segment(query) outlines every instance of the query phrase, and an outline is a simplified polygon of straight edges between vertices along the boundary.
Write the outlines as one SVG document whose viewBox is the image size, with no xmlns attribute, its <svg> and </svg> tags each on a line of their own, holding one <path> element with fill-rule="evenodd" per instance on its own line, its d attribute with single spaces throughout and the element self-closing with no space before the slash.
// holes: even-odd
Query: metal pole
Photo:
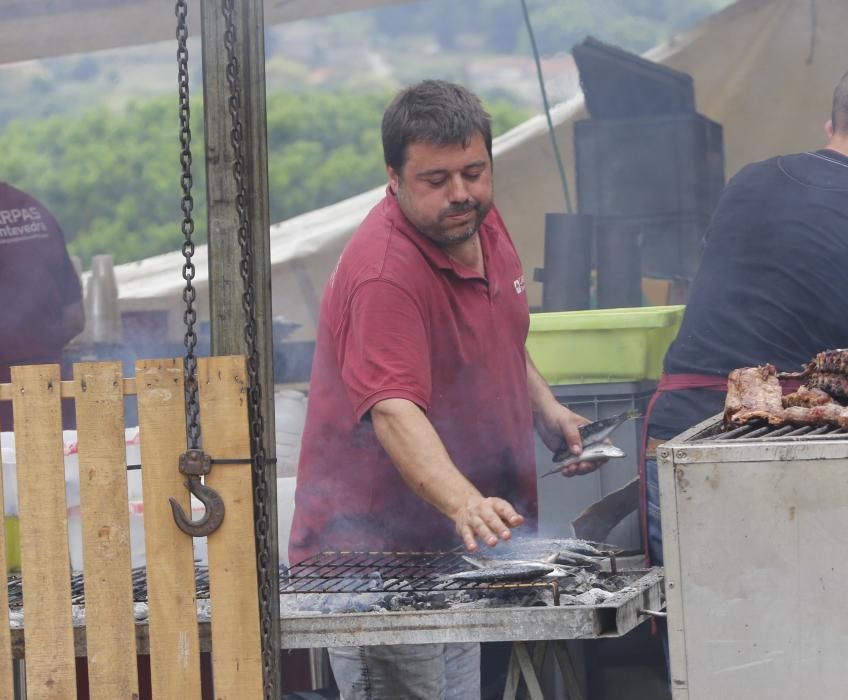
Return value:
<svg viewBox="0 0 848 700">
<path fill-rule="evenodd" d="M 238 35 L 237 49 L 240 72 L 243 153 L 247 186 L 247 210 L 251 225 L 254 265 L 253 273 L 256 297 L 256 317 L 265 428 L 264 445 L 268 463 L 265 474 L 270 549 L 269 570 L 276 572 L 279 568 L 277 511 L 272 313 L 271 304 L 270 230 L 268 185 L 263 0 L 239 0 L 234 18 Z M 224 19 L 218 2 L 203 0 L 201 10 L 209 248 L 209 286 L 212 353 L 216 355 L 245 355 L 244 322 L 242 303 L 243 285 L 239 270 L 241 254 L 237 238 L 238 218 L 235 202 L 236 186 L 233 177 L 234 156 L 230 140 L 231 123 L 228 109 L 227 56 L 223 41 Z M 272 597 L 274 682 L 273 697 L 280 697 L 278 665 L 280 641 L 278 595 Z"/>
</svg>

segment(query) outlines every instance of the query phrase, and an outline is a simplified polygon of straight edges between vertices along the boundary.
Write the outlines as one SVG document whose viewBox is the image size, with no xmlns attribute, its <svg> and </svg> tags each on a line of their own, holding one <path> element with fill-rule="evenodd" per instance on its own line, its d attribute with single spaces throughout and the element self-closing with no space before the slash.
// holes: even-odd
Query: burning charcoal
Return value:
<svg viewBox="0 0 848 700">
<path fill-rule="evenodd" d="M 447 596 L 443 593 L 434 593 L 430 598 L 430 609 L 445 609 L 448 607 Z"/>
<path fill-rule="evenodd" d="M 592 588 L 587 591 L 574 597 L 582 604 L 589 605 L 596 605 L 603 602 L 614 595 L 600 588 Z"/>
</svg>

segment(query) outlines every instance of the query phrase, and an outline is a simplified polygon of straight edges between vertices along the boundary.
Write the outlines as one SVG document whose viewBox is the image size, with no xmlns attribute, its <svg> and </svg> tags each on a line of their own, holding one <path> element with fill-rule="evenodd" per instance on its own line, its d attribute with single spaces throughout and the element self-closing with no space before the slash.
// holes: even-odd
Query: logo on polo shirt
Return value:
<svg viewBox="0 0 848 700">
<path fill-rule="evenodd" d="M 514 287 L 517 295 L 523 293 L 526 289 L 525 277 L 522 274 L 520 277 L 514 280 Z"/>
<path fill-rule="evenodd" d="M 49 236 L 47 227 L 38 208 L 32 205 L 31 207 L 10 209 L 0 209 L 0 243 L 15 243 L 24 241 L 34 238 L 40 238 Z"/>
</svg>

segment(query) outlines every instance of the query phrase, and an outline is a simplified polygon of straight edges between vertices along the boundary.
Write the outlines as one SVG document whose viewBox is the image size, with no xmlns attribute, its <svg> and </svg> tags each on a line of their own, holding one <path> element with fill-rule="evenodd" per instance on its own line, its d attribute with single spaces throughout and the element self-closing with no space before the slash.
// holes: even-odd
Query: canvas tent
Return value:
<svg viewBox="0 0 848 700">
<path fill-rule="evenodd" d="M 0 64 L 144 44 L 173 39 L 175 30 L 174 3 L 160 0 L 27 0 L 0 0 Z M 409 0 L 263 0 L 265 25 L 414 1 Z M 200 30 L 199 2 L 188 2 L 188 25 L 193 34 Z"/>
<path fill-rule="evenodd" d="M 779 153 L 820 148 L 824 138 L 823 125 L 829 115 L 833 87 L 848 67 L 843 43 L 848 24 L 848 4 L 842 0 L 741 0 L 647 54 L 648 58 L 694 76 L 698 111 L 724 126 L 726 177 L 730 177 L 746 163 Z M 313 339 L 318 298 L 346 240 L 371 206 L 383 195 L 382 187 L 340 203 L 272 226 L 273 312 L 303 324 L 296 338 Z M 496 200 L 514 238 L 530 280 L 533 268 L 542 265 L 544 213 L 564 210 L 563 198 L 544 118 L 540 115 L 499 138 L 495 143 Z M 121 309 L 127 310 L 172 309 L 171 332 L 178 338 L 180 330 L 181 255 L 177 252 L 117 267 Z M 558 141 L 573 189 L 573 122 L 586 116 L 581 95 L 553 109 Z M 198 249 L 198 287 L 202 306 L 206 304 L 205 248 Z M 540 303 L 540 284 L 528 284 L 531 305 Z"/>
</svg>

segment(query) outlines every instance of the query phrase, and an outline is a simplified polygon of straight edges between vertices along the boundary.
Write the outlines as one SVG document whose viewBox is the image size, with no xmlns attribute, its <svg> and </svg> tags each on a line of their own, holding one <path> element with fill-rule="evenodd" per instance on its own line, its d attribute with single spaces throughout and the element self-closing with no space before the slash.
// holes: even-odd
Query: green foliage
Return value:
<svg viewBox="0 0 848 700">
<path fill-rule="evenodd" d="M 178 249 L 182 241 L 182 222 L 177 102 L 173 95 L 131 104 L 118 114 L 101 107 L 85 113 L 79 119 L 55 118 L 14 122 L 0 132 L 0 152 L 4 153 L 2 178 L 41 199 L 63 226 L 71 251 L 87 261 L 93 254 L 110 253 L 120 263 Z M 267 102 L 270 208 L 273 223 L 374 188 L 385 180 L 379 122 L 392 93 L 382 92 L 365 94 L 279 93 L 270 95 Z M 198 98 L 192 102 L 192 135 L 195 241 L 204 242 L 206 235 L 206 194 L 203 162 L 202 105 Z M 489 104 L 497 134 L 527 118 L 526 114 L 500 99 Z"/>
<path fill-rule="evenodd" d="M 179 248 L 179 162 L 176 99 L 169 97 L 131 105 L 121 114 L 115 114 L 102 107 L 86 113 L 77 120 L 54 117 L 46 119 L 14 122 L 0 134 L 0 149 L 4 154 L 4 179 L 42 200 L 60 221 L 73 252 L 87 259 L 98 253 L 112 253 L 119 262 Z M 195 197 L 198 207 L 205 201 L 202 167 L 195 166 Z M 196 137 L 192 147 L 197 154 L 203 154 L 202 142 Z"/>
<path fill-rule="evenodd" d="M 73 252 L 86 259 L 95 254 L 110 253 L 121 262 L 179 249 L 182 241 L 179 148 L 173 46 L 159 46 L 32 62 L 0 73 L 0 91 L 15 98 L 0 103 L 0 177 L 42 199 L 62 224 Z M 277 222 L 366 190 L 385 180 L 379 128 L 382 111 L 396 88 L 430 76 L 469 83 L 467 65 L 470 55 L 530 53 L 519 0 L 430 0 L 315 21 L 300 40 L 300 54 L 282 53 L 289 45 L 274 32 L 267 32 L 268 140 L 271 221 Z M 644 50 L 673 32 L 728 4 L 731 0 L 527 0 L 542 54 L 562 53 L 589 34 L 635 52 Z M 199 97 L 193 97 L 194 215 L 198 243 L 206 237 L 206 193 L 203 162 L 202 107 Z M 496 136 L 529 116 L 509 102 L 517 93 L 502 85 L 499 98 L 487 100 Z M 385 71 L 348 63 L 362 47 Z M 193 57 L 191 85 L 201 86 L 197 56 Z"/>
</svg>

